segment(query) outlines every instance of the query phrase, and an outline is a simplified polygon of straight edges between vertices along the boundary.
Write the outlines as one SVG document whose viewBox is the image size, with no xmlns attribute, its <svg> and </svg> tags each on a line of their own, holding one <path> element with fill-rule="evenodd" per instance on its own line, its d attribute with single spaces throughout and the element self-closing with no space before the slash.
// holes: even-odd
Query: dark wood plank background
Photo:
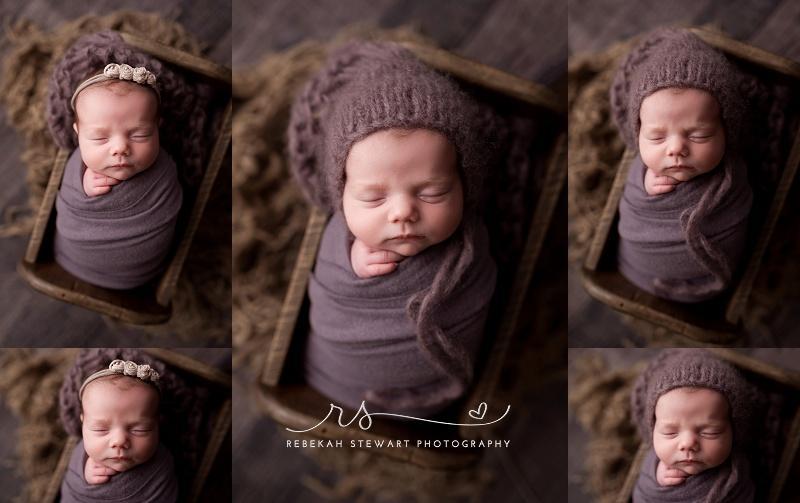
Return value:
<svg viewBox="0 0 800 503">
<path fill-rule="evenodd" d="M 98 314 L 51 298 L 33 290 L 16 274 L 16 266 L 23 256 L 27 243 L 27 237 L 0 238 L 0 347 L 63 346 L 141 346 L 179 345 L 183 343 L 168 335 L 155 336 L 136 328 L 111 323 Z M 1 0 L 0 5 L 0 30 L 17 20 L 29 19 L 45 30 L 51 30 L 65 22 L 90 13 L 100 15 L 121 9 L 157 12 L 180 23 L 207 46 L 206 56 L 220 64 L 231 65 L 231 3 L 227 0 L 90 0 L 78 2 L 62 2 L 55 0 Z M 25 169 L 19 158 L 22 140 L 7 123 L 4 109 L 0 107 L 0 178 L 4 181 L 0 186 L 0 211 L 12 206 L 25 206 L 28 197 L 25 182 Z M 4 43 L 0 48 L 0 54 L 4 54 L 8 47 Z"/>
<path fill-rule="evenodd" d="M 558 1 L 506 0 L 431 1 L 425 0 L 343 0 L 339 2 L 314 0 L 236 0 L 234 4 L 233 59 L 235 70 L 256 62 L 265 54 L 283 49 L 306 39 L 325 40 L 345 26 L 357 22 L 392 27 L 411 24 L 449 50 L 540 83 L 553 84 L 566 74 L 566 3 Z M 536 387 L 520 401 L 502 438 L 511 439 L 511 448 L 506 451 L 487 451 L 488 460 L 498 478 L 481 501 L 561 502 L 566 500 L 566 480 L 563 468 L 566 463 L 566 425 L 564 421 L 566 376 L 564 371 Z M 277 426 L 263 416 L 255 406 L 250 383 L 255 377 L 238 368 L 235 373 L 233 450 L 236 469 L 234 473 L 234 502 L 263 502 L 266 494 L 273 503 L 319 501 L 319 497 L 302 483 L 301 478 L 307 474 L 329 482 L 333 474 L 323 472 L 297 450 L 285 448 Z"/>
<path fill-rule="evenodd" d="M 632 2 L 621 0 L 569 0 L 568 38 L 570 55 L 601 51 L 613 42 L 625 39 L 660 25 L 678 23 L 697 25 L 711 23 L 735 38 L 785 57 L 800 61 L 800 2 L 793 0 L 726 1 L 722 0 L 682 0 L 666 2 L 659 0 Z M 615 311 L 588 296 L 580 282 L 578 271 L 570 266 L 568 283 L 569 293 L 569 347 L 599 347 L 641 345 L 647 342 L 622 323 Z M 786 299 L 775 325 L 769 328 L 778 340 L 754 339 L 753 346 L 800 346 L 800 288 L 792 298 Z"/>
</svg>

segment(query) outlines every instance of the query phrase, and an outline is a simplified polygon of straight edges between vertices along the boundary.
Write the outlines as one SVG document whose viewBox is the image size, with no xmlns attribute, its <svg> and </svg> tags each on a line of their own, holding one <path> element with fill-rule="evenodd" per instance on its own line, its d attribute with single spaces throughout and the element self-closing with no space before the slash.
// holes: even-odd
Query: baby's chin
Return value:
<svg viewBox="0 0 800 503">
<path fill-rule="evenodd" d="M 701 464 L 697 464 L 694 463 L 690 464 L 678 464 L 675 466 L 690 475 L 696 475 L 708 469 L 707 465 Z"/>
<path fill-rule="evenodd" d="M 412 257 L 422 252 L 432 245 L 423 239 L 421 240 L 412 240 L 399 242 L 395 240 L 392 240 L 381 243 L 375 248 L 379 249 L 388 250 L 397 253 L 406 257 Z"/>
<path fill-rule="evenodd" d="M 138 174 L 146 169 L 138 166 L 134 166 L 129 168 L 112 168 L 100 167 L 92 171 L 96 172 L 110 177 L 122 181 L 127 180 Z"/>
<path fill-rule="evenodd" d="M 110 468 L 118 472 L 123 472 L 131 469 L 145 462 L 140 460 L 135 460 L 131 458 L 120 460 L 112 458 L 106 458 L 99 463 L 108 468 Z"/>
<path fill-rule="evenodd" d="M 693 168 L 678 168 L 680 169 L 669 168 L 658 170 L 652 170 L 658 176 L 668 176 L 677 180 L 680 182 L 686 182 L 691 180 L 696 177 L 700 176 L 713 170 L 715 168 L 708 169 L 691 167 Z"/>
</svg>

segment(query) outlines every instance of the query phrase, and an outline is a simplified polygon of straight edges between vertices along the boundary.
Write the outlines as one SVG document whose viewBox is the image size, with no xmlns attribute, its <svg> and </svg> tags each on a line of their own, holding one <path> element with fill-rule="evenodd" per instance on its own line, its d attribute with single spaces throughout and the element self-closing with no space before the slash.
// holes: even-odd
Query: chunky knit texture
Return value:
<svg viewBox="0 0 800 503">
<path fill-rule="evenodd" d="M 414 323 L 419 347 L 432 364 L 450 378 L 457 395 L 463 393 L 472 378 L 473 369 L 462 342 L 448 338 L 443 328 L 448 298 L 465 277 L 466 271 L 480 259 L 475 252 L 483 185 L 498 140 L 495 115 L 469 98 L 455 83 L 416 59 L 410 51 L 391 43 L 356 42 L 347 45 L 333 53 L 321 71 L 309 81 L 294 103 L 288 130 L 289 156 L 293 172 L 307 197 L 330 213 L 340 209 L 345 179 L 345 164 L 351 145 L 377 131 L 392 128 L 434 130 L 444 135 L 455 147 L 458 157 L 458 168 L 464 192 L 464 213 L 461 226 L 443 245 L 446 250 L 430 285 L 420 285 L 420 290 L 407 300 L 406 314 Z M 386 402 L 387 409 L 399 404 Z M 403 400 L 404 409 L 412 406 Z"/>
<path fill-rule="evenodd" d="M 64 54 L 55 67 L 49 85 L 46 112 L 48 127 L 55 141 L 63 149 L 74 150 L 77 146 L 77 137 L 72 126 L 76 118 L 69 102 L 75 90 L 85 79 L 101 72 L 108 63 L 125 63 L 134 67 L 143 66 L 157 75 L 159 92 L 161 99 L 160 112 L 163 120 L 160 132 L 162 145 L 177 161 L 182 182 L 195 186 L 203 176 L 203 163 L 208 146 L 203 139 L 208 120 L 206 112 L 209 108 L 210 88 L 205 84 L 189 80 L 182 75 L 153 57 L 138 51 L 125 44 L 120 35 L 112 31 L 102 31 L 79 38 Z"/>
<path fill-rule="evenodd" d="M 456 148 L 465 195 L 465 207 L 476 208 L 480 201 L 480 192 L 492 152 L 494 127 L 492 114 L 469 98 L 455 83 L 424 64 L 403 47 L 390 43 L 359 42 L 349 44 L 333 53 L 322 70 L 310 80 L 294 103 L 288 134 L 290 160 L 295 176 L 309 199 L 331 213 L 340 208 L 345 178 L 345 163 L 351 147 L 358 141 L 377 131 L 392 128 L 434 130 L 444 135 Z"/>
<path fill-rule="evenodd" d="M 741 448 L 748 443 L 751 415 L 760 402 L 756 391 L 734 367 L 704 350 L 698 349 L 673 349 L 661 352 L 638 377 L 631 396 L 631 413 L 644 443 L 651 445 L 655 418 L 655 409 L 658 399 L 670 390 L 682 387 L 700 387 L 713 389 L 725 396 L 729 403 L 734 436 L 734 447 Z"/>
</svg>

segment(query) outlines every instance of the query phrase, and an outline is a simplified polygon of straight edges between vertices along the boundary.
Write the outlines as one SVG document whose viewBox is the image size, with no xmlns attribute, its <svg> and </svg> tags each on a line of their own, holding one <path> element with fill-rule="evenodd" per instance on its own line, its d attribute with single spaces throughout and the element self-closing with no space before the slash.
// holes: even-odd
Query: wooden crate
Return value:
<svg viewBox="0 0 800 503">
<path fill-rule="evenodd" d="M 618 271 L 616 263 L 618 210 L 630 164 L 635 152 L 626 149 L 619 166 L 582 269 L 582 282 L 590 295 L 617 310 L 665 327 L 696 342 L 711 344 L 729 344 L 741 338 L 741 320 L 764 254 L 800 163 L 800 126 L 790 134 L 793 140 L 779 180 L 770 198 L 754 199 L 754 207 L 750 217 L 750 231 L 745 268 L 734 279 L 734 284 L 717 298 L 694 304 L 680 303 L 661 299 L 634 286 Z M 800 85 L 800 64 L 732 39 L 714 31 L 692 27 L 693 32 L 706 42 L 724 52 L 731 59 L 757 72 L 759 78 Z"/>
<path fill-rule="evenodd" d="M 195 382 L 203 383 L 213 394 L 212 403 L 216 408 L 208 417 L 211 432 L 201 459 L 191 480 L 180 480 L 179 485 L 181 493 L 178 501 L 184 503 L 215 503 L 219 501 L 228 501 L 232 496 L 231 471 L 232 467 L 231 448 L 231 384 L 231 376 L 215 368 L 179 353 L 164 349 L 145 349 L 147 353 L 169 366 L 171 370 Z M 72 452 L 81 438 L 71 436 L 66 439 L 57 467 L 51 478 L 43 501 L 57 503 L 60 499 L 60 489 Z"/>
<path fill-rule="evenodd" d="M 492 97 L 505 106 L 522 108 L 548 124 L 551 135 L 543 152 L 542 183 L 529 216 L 527 238 L 508 284 L 498 284 L 486 330 L 484 355 L 491 355 L 476 365 L 476 378 L 467 398 L 451 407 L 444 415 L 453 423 L 476 423 L 468 415 L 469 410 L 484 401 L 489 405 L 485 418 L 501 417 L 507 404 L 494 403 L 494 392 L 512 340 L 545 235 L 550 227 L 557 202 L 563 191 L 566 168 L 566 141 L 563 103 L 549 89 L 445 51 L 410 43 L 403 44 L 430 66 L 450 75 L 472 92 Z M 302 364 L 297 349 L 308 334 L 308 308 L 307 287 L 324 227 L 330 215 L 312 207 L 298 256 L 259 383 L 259 401 L 264 411 L 280 424 L 298 430 L 310 429 L 327 414 L 330 400 L 308 386 L 298 375 Z M 412 422 L 403 422 L 374 418 L 372 428 L 364 432 L 356 424 L 343 428 L 331 422 L 306 434 L 317 438 L 350 440 L 369 439 L 373 440 L 406 439 L 411 441 L 431 439 L 481 438 L 490 428 L 461 428 Z M 479 449 L 442 449 L 411 446 L 369 449 L 399 460 L 434 469 L 454 469 L 468 465 L 479 458 Z M 355 411 L 345 410 L 344 422 L 355 416 Z"/>
<path fill-rule="evenodd" d="M 781 501 L 800 501 L 800 460 L 797 455 L 800 442 L 800 373 L 777 368 L 760 360 L 730 349 L 716 348 L 709 350 L 739 369 L 746 377 L 763 391 L 779 393 L 789 398 L 786 406 L 787 412 L 783 418 L 782 425 L 783 438 L 778 439 L 783 447 L 774 473 L 769 473 L 770 480 L 764 480 L 764 473 L 760 481 L 756 479 L 756 492 L 755 501 L 774 503 Z M 646 447 L 641 445 L 629 469 L 623 486 L 617 498 L 617 503 L 629 503 L 640 472 L 641 465 L 648 451 Z M 761 459 L 758 455 L 749 457 L 752 470 Z M 754 428 L 763 428 L 761 424 L 755 424 Z M 759 472 L 753 471 L 751 477 Z"/>
<path fill-rule="evenodd" d="M 212 124 L 216 120 L 219 126 L 199 187 L 191 190 L 184 186 L 184 200 L 166 267 L 161 275 L 143 286 L 127 290 L 113 290 L 92 285 L 74 277 L 55 262 L 52 249 L 55 224 L 55 202 L 70 151 L 60 149 L 55 159 L 46 190 L 35 219 L 34 226 L 25 255 L 18 266 L 18 272 L 35 289 L 47 295 L 135 324 L 154 324 L 166 322 L 171 316 L 171 300 L 175 292 L 176 285 L 216 178 L 230 147 L 232 106 L 231 87 L 231 74 L 230 69 L 207 60 L 153 41 L 125 33 L 119 33 L 126 43 L 212 85 L 214 89 L 215 110 L 210 111 Z"/>
</svg>

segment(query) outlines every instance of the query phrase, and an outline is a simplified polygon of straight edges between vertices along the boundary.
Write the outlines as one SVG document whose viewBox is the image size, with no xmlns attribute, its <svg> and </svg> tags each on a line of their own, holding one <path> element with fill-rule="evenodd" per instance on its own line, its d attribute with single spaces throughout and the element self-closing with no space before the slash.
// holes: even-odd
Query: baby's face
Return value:
<svg viewBox="0 0 800 503">
<path fill-rule="evenodd" d="M 441 134 L 430 130 L 418 129 L 410 131 L 384 130 L 372 134 L 353 145 L 346 162 L 346 181 L 343 194 L 343 211 L 349 230 L 360 240 L 371 248 L 393 251 L 405 256 L 413 256 L 433 245 L 445 240 L 455 232 L 461 222 L 463 206 L 462 186 L 457 169 L 457 157 L 453 145 Z"/>
<path fill-rule="evenodd" d="M 126 471 L 150 459 L 157 449 L 159 440 L 158 408 L 159 394 L 151 385 L 123 382 L 134 378 L 124 378 L 115 382 L 105 379 L 93 381 L 85 388 L 82 399 L 82 434 L 87 455 L 96 462 L 118 471 Z"/>
<path fill-rule="evenodd" d="M 686 181 L 712 170 L 720 163 L 725 151 L 725 136 L 718 103 L 712 95 L 699 89 L 691 89 L 668 88 L 657 91 L 643 100 L 640 109 L 640 121 L 641 125 L 638 139 L 639 149 L 643 163 L 658 176 L 669 176 L 679 181 Z"/>
<path fill-rule="evenodd" d="M 660 397 L 656 405 L 655 412 L 656 421 L 653 433 L 653 444 L 657 457 L 665 464 L 693 475 L 722 464 L 729 456 L 732 446 L 732 428 L 730 422 L 729 404 L 724 396 L 717 391 L 707 388 L 688 388 L 684 387 L 671 390 Z"/>
<path fill-rule="evenodd" d="M 77 134 L 83 162 L 91 170 L 119 180 L 126 180 L 150 167 L 158 156 L 159 150 L 159 139 L 156 98 L 153 92 L 137 84 L 119 82 L 107 87 L 98 85 L 90 86 L 79 94 L 75 104 L 76 122 L 73 126 Z"/>
</svg>

